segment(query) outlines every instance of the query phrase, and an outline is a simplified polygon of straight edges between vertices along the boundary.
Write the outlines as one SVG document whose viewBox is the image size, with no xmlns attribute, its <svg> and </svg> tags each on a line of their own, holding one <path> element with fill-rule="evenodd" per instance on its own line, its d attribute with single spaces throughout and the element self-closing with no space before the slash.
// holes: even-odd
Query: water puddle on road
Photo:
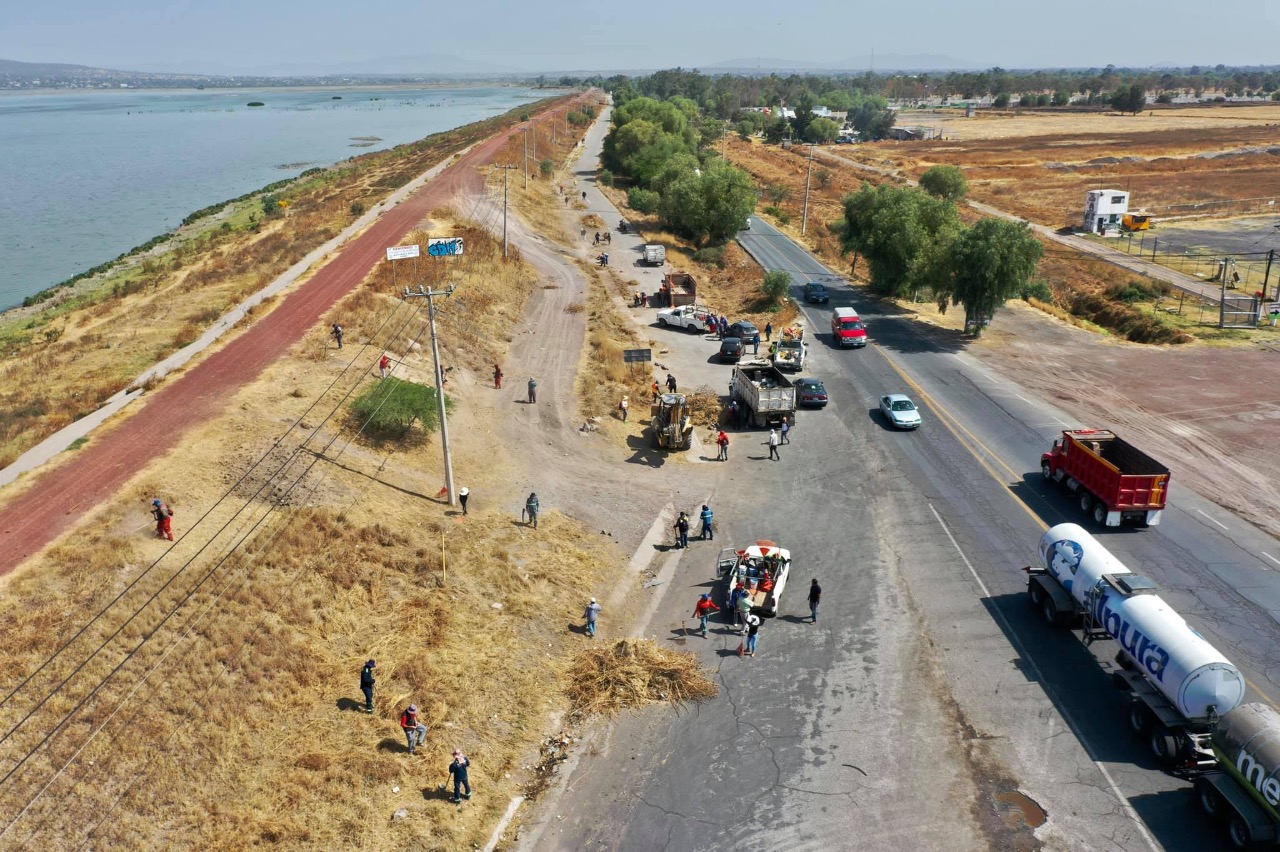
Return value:
<svg viewBox="0 0 1280 852">
<path fill-rule="evenodd" d="M 1017 790 L 998 793 L 994 796 L 997 811 L 1007 826 L 1011 828 L 1016 828 L 1022 825 L 1032 829 L 1037 828 L 1045 823 L 1047 819 L 1047 813 L 1040 805 L 1024 793 Z"/>
</svg>

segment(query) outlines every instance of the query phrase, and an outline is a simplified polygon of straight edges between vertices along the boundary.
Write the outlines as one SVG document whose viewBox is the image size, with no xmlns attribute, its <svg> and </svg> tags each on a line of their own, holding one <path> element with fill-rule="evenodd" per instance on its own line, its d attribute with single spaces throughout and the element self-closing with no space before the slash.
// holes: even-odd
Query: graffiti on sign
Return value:
<svg viewBox="0 0 1280 852">
<path fill-rule="evenodd" d="M 428 254 L 434 257 L 461 256 L 464 252 L 464 240 L 460 238 L 434 238 L 428 240 Z"/>
</svg>

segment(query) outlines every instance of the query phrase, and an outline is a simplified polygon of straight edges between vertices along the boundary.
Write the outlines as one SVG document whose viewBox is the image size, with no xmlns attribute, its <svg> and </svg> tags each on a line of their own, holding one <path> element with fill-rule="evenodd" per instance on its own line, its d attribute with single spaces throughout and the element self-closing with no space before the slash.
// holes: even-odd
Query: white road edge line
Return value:
<svg viewBox="0 0 1280 852">
<path fill-rule="evenodd" d="M 1270 560 L 1280 566 L 1280 559 L 1277 559 L 1264 551 L 1260 551 L 1263 556 Z"/>
<path fill-rule="evenodd" d="M 520 806 L 524 800 L 524 796 L 520 795 L 514 797 L 509 804 L 502 818 L 495 828 L 488 842 L 484 848 L 484 852 L 494 852 L 504 832 Z"/>
<path fill-rule="evenodd" d="M 1105 766 L 1095 757 L 1093 749 L 1082 735 L 1070 712 L 1057 700 L 1038 666 L 1029 655 L 1001 612 L 994 607 L 990 610 L 1000 622 L 1001 626 L 1018 653 L 1030 668 L 1044 691 L 1073 732 L 1090 758 L 1098 768 L 1124 811 L 1131 819 L 1152 852 L 1161 852 L 1161 848 L 1155 841 L 1128 800 L 1124 795 Z M 984 598 L 992 598 L 991 594 L 934 506 L 930 502 L 928 506 L 977 584 Z"/>
<path fill-rule="evenodd" d="M 1210 516 L 1202 510 L 1197 509 L 1196 511 L 1204 517 L 1214 523 L 1220 527 L 1224 530 L 1229 530 L 1229 528 L 1225 525 Z"/>
</svg>

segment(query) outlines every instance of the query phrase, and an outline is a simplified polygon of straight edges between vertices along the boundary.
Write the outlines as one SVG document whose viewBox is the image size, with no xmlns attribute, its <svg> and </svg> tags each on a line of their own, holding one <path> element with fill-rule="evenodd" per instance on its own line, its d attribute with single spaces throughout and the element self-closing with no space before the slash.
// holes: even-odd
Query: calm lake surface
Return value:
<svg viewBox="0 0 1280 852">
<path fill-rule="evenodd" d="M 0 95 L 0 309 L 12 306 L 28 296 L 116 256 L 178 225 L 188 213 L 319 166 L 326 166 L 361 153 L 388 148 L 495 115 L 550 94 L 517 87 L 474 87 L 448 88 L 351 88 L 190 91 L 95 91 Z M 373 144 L 353 137 L 378 137 Z M 250 101 L 263 101 L 263 107 L 247 107 Z"/>
</svg>

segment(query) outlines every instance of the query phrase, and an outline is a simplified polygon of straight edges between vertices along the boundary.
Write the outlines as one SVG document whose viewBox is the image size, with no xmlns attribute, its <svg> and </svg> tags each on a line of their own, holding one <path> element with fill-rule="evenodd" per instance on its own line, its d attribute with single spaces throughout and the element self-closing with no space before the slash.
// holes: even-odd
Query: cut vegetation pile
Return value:
<svg viewBox="0 0 1280 852">
<path fill-rule="evenodd" d="M 566 692 L 575 710 L 585 713 L 597 713 L 607 715 L 657 702 L 668 702 L 681 706 L 710 699 L 718 695 L 718 687 L 706 674 L 694 653 L 665 649 L 651 641 L 643 640 L 620 640 L 610 645 L 592 648 L 579 654 L 565 674 Z"/>
</svg>

